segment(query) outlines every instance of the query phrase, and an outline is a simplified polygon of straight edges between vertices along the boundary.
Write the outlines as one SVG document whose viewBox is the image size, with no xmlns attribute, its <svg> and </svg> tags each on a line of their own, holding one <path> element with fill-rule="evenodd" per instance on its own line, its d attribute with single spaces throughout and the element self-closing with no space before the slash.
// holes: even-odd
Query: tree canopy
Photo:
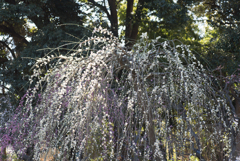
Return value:
<svg viewBox="0 0 240 161">
<path fill-rule="evenodd" d="M 155 29 L 159 28 L 154 37 L 159 36 L 168 29 L 178 29 L 184 26 L 187 22 L 189 18 L 187 14 L 187 7 L 193 2 L 188 0 L 175 2 L 162 0 L 154 1 L 136 1 L 132 0 L 124 1 L 102 1 L 97 2 L 93 0 L 85 1 L 63 0 L 59 1 L 53 0 L 30 1 L 20 0 L 5 0 L 0 3 L 2 9 L 0 16 L 0 32 L 2 36 L 1 45 L 1 72 L 1 77 L 3 89 L 7 89 L 7 86 L 10 86 L 10 92 L 15 94 L 21 97 L 27 89 L 27 81 L 32 73 L 31 66 L 36 62 L 35 58 L 40 58 L 47 54 L 51 49 L 64 44 L 63 41 L 70 41 L 80 39 L 92 33 L 81 26 L 90 27 L 96 25 L 105 24 L 107 28 L 110 28 L 114 35 L 118 37 L 118 31 L 119 27 L 126 28 L 121 34 L 123 34 L 127 44 L 132 45 L 142 32 L 146 32 L 150 28 L 155 27 Z M 62 47 L 61 52 L 65 48 L 71 49 L 75 46 L 69 42 L 70 45 Z M 94 13 L 97 20 L 91 19 Z M 87 14 L 87 9 L 91 9 L 93 11 Z M 79 27 L 69 25 L 79 25 Z M 108 20 L 110 23 L 104 22 Z"/>
<path fill-rule="evenodd" d="M 122 47 L 117 38 L 113 37 L 113 33 L 101 28 L 97 28 L 93 31 L 109 34 L 110 38 L 93 36 L 81 43 L 78 51 L 72 52 L 70 56 L 57 56 L 52 55 L 38 60 L 35 66 L 32 80 L 36 77 L 40 78 L 34 88 L 30 88 L 22 99 L 13 119 L 8 122 L 5 132 L 1 131 L 3 140 L 0 145 L 5 148 L 10 143 L 19 154 L 33 144 L 34 150 L 34 159 L 39 161 L 43 150 L 57 150 L 56 159 L 67 160 L 85 159 L 104 160 L 166 160 L 188 157 L 196 155 L 200 160 L 218 160 L 229 159 L 233 157 L 234 140 L 231 139 L 237 128 L 230 107 L 222 94 L 215 90 L 210 78 L 201 64 L 184 44 L 175 46 L 174 41 L 159 42 L 159 38 L 152 40 L 148 39 L 147 34 L 143 34 L 139 42 L 135 44 L 129 53 L 128 48 Z M 49 69 L 43 77 L 38 77 L 43 74 L 41 69 L 54 59 L 58 59 L 53 68 Z M 77 57 L 84 53 L 84 49 L 92 53 L 88 56 Z M 118 78 L 118 72 L 122 69 L 122 75 Z M 98 48 L 101 43 L 101 49 Z"/>
<path fill-rule="evenodd" d="M 239 45 L 239 1 L 234 0 L 100 0 L 1 0 L 0 4 L 0 98 L 4 103 L 0 102 L 0 128 L 1 144 L 3 148 L 10 144 L 14 147 L 16 152 L 24 154 L 26 149 L 34 148 L 34 158 L 39 158 L 43 153 L 39 145 L 44 144 L 48 148 L 54 148 L 61 154 L 58 158 L 73 159 L 80 157 L 89 157 L 101 159 L 107 158 L 141 160 L 167 160 L 181 158 L 211 160 L 235 159 L 240 152 L 240 145 L 237 141 L 240 137 L 238 132 L 240 112 L 239 69 L 240 62 Z M 205 18 L 206 32 L 200 34 L 199 23 Z"/>
<path fill-rule="evenodd" d="M 64 26 L 63 24 L 73 23 L 81 26 L 83 22 L 85 15 L 80 9 L 80 5 L 74 0 L 63 0 L 59 1 L 55 0 L 43 1 L 23 1 L 7 0 L 0 2 L 1 7 L 0 18 L 0 33 L 2 37 L 1 42 L 1 80 L 6 83 L 3 85 L 10 85 L 10 92 L 22 96 L 28 87 L 27 82 L 32 72 L 30 69 L 37 59 L 46 55 L 51 49 L 61 45 L 67 41 L 77 40 L 76 37 L 83 38 L 83 31 L 87 36 L 87 31 L 80 27 Z M 59 51 L 60 52 L 68 48 L 70 49 L 75 45 L 70 43 L 68 44 L 70 45 L 62 47 Z M 42 49 L 41 52 L 37 50 Z M 75 37 L 72 35 L 78 35 Z"/>
<path fill-rule="evenodd" d="M 237 68 L 240 63 L 239 50 L 239 27 L 240 17 L 239 12 L 240 2 L 236 0 L 205 0 L 200 2 L 202 3 L 193 9 L 194 13 L 202 16 L 206 16 L 208 18 L 208 22 L 214 31 L 208 31 L 208 36 L 211 37 L 210 41 L 207 41 L 207 46 L 205 50 L 206 57 L 210 58 L 210 64 L 212 68 L 216 68 L 221 65 L 223 68 L 223 72 L 227 75 L 231 75 Z"/>
</svg>

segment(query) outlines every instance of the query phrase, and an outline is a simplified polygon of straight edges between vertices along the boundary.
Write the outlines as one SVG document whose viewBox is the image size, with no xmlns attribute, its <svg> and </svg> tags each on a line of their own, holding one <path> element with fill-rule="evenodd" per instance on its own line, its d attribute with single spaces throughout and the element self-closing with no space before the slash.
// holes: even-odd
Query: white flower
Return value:
<svg viewBox="0 0 240 161">
<path fill-rule="evenodd" d="M 140 37 L 143 39 L 148 39 L 147 32 L 143 33 L 142 34 Z"/>
<path fill-rule="evenodd" d="M 59 58 L 63 59 L 67 59 L 67 57 L 62 55 L 60 55 Z"/>
</svg>

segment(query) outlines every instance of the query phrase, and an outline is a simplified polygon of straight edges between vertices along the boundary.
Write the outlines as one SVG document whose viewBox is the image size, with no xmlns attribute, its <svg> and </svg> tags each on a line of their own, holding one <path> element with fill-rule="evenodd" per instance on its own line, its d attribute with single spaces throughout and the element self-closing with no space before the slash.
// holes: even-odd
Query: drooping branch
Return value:
<svg viewBox="0 0 240 161">
<path fill-rule="evenodd" d="M 197 146 L 198 149 L 195 149 L 194 147 L 194 143 L 191 143 L 191 148 L 195 151 L 196 155 L 201 161 L 205 161 L 205 160 L 201 154 L 201 149 L 200 151 L 201 147 L 200 144 L 200 140 L 198 136 L 194 131 L 192 127 L 192 126 L 187 119 L 186 109 L 185 111 L 184 109 L 183 114 L 183 118 L 187 123 L 187 125 L 191 133 L 191 134 L 194 138 L 196 142 Z"/>
<path fill-rule="evenodd" d="M 169 42 L 158 42 L 149 40 L 145 42 L 147 35 L 141 36 L 140 43 L 136 43 L 131 51 L 121 47 L 118 40 L 111 32 L 107 32 L 109 39 L 92 37 L 85 41 L 81 42 L 79 46 L 93 47 L 89 56 L 79 58 L 78 55 L 84 54 L 81 49 L 68 56 L 41 58 L 37 61 L 34 71 L 34 77 L 39 78 L 34 88 L 29 89 L 24 97 L 19 112 L 5 129 L 3 129 L 4 134 L 0 143 L 1 147 L 6 147 L 10 144 L 21 150 L 26 148 L 30 143 L 34 143 L 34 159 L 40 160 L 41 151 L 50 149 L 54 146 L 58 151 L 58 158 L 64 160 L 74 160 L 76 153 L 81 154 L 80 159 L 87 158 L 93 159 L 102 158 L 106 160 L 110 158 L 114 160 L 165 160 L 196 153 L 200 159 L 208 157 L 208 152 L 201 147 L 208 146 L 229 155 L 229 151 L 224 151 L 225 147 L 231 148 L 229 142 L 229 135 L 225 135 L 229 130 L 228 122 L 222 121 L 223 117 L 215 108 L 221 111 L 221 106 L 226 104 L 225 100 L 216 97 L 207 89 L 212 88 L 208 75 L 203 77 L 204 69 L 194 63 L 194 58 L 189 54 L 188 60 L 181 62 L 185 59 L 185 55 L 177 52 L 185 50 L 190 52 L 186 46 L 175 47 Z M 53 68 L 44 75 L 41 68 L 55 59 L 59 59 Z M 208 127 L 209 122 L 213 125 L 221 125 L 221 129 L 213 128 L 197 134 L 195 132 Z M 200 116 L 206 107 L 212 106 L 211 117 L 206 116 Z M 208 142 L 210 141 L 216 143 L 224 138 L 223 147 L 216 147 Z M 120 69 L 124 69 L 122 77 L 116 79 L 115 74 Z M 100 28 L 93 31 L 103 33 L 108 30 Z M 98 43 L 106 45 L 99 49 L 94 48 Z M 231 114 L 223 116 L 233 122 Z M 196 139 L 197 149 L 193 144 L 192 139 Z M 217 153 L 215 152 L 211 157 L 216 160 Z M 44 91 L 39 89 L 46 82 Z M 46 144 L 46 148 L 42 150 L 42 143 Z M 29 131 L 32 133 L 32 137 L 28 137 Z M 13 135 L 9 140 L 9 134 Z M 225 110 L 231 109 L 227 106 Z M 159 75 L 155 73 L 164 73 Z M 201 139 L 209 137 L 209 139 Z"/>
<path fill-rule="evenodd" d="M 235 108 L 236 114 L 239 118 L 240 116 L 240 98 L 237 90 L 236 92 L 231 85 L 230 87 L 231 94 L 234 98 L 235 102 Z"/>
</svg>

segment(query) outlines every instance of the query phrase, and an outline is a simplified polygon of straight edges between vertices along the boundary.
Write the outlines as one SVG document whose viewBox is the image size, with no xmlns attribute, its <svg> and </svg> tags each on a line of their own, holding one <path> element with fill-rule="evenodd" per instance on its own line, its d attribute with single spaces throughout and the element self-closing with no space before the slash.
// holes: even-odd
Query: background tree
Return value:
<svg viewBox="0 0 240 161">
<path fill-rule="evenodd" d="M 132 47 L 133 42 L 137 40 L 141 34 L 146 31 L 143 28 L 154 28 L 154 30 L 158 28 L 162 30 L 178 29 L 184 27 L 187 22 L 190 18 L 187 13 L 188 13 L 188 7 L 192 5 L 194 1 L 190 0 L 172 1 L 174 0 L 159 0 L 147 1 L 141 0 L 137 1 L 131 0 L 108 0 L 107 4 L 105 0 L 102 1 L 88 0 L 87 4 L 90 8 L 94 8 L 97 12 L 101 13 L 100 15 L 111 22 L 109 27 L 116 37 L 120 36 L 118 32 L 120 27 L 122 30 L 121 37 L 125 39 L 125 43 Z M 160 36 L 159 33 L 154 35 L 155 37 Z"/>
<path fill-rule="evenodd" d="M 59 52 L 69 49 L 72 49 L 75 44 L 70 43 L 71 40 L 76 40 L 83 37 L 83 30 L 85 36 L 89 32 L 81 27 L 65 26 L 61 24 L 70 24 L 81 25 L 83 24 L 85 15 L 80 9 L 80 4 L 73 0 L 50 0 L 46 1 L 42 0 L 41 1 L 23 0 L 4 0 L 0 2 L 1 9 L 0 16 L 0 33 L 2 38 L 0 42 L 1 52 L 1 82 L 5 81 L 4 85 L 6 89 L 6 85 L 10 86 L 9 92 L 14 94 L 19 98 L 26 92 L 28 79 L 32 72 L 30 69 L 35 62 L 35 59 L 45 56 L 53 47 L 61 46 L 65 41 L 69 41 L 69 44 L 56 51 Z M 41 52 L 37 50 L 42 49 Z"/>
<path fill-rule="evenodd" d="M 211 27 L 213 31 L 208 30 L 207 35 L 205 43 L 206 46 L 205 51 L 205 57 L 209 59 L 209 65 L 214 69 L 221 65 L 223 67 L 222 71 L 225 76 L 230 75 L 235 71 L 240 63 L 239 50 L 239 45 L 240 41 L 239 36 L 240 13 L 239 12 L 240 2 L 236 0 L 202 0 L 201 3 L 192 10 L 196 15 L 201 16 L 206 16 L 208 19 L 208 23 Z"/>
</svg>

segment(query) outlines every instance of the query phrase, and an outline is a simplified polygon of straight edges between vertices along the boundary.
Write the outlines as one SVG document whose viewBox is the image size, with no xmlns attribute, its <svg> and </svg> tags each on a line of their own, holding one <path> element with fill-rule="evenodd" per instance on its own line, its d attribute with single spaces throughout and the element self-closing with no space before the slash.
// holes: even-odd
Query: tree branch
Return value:
<svg viewBox="0 0 240 161">
<path fill-rule="evenodd" d="M 16 4 L 16 1 L 14 0 L 6 0 L 4 1 L 10 4 Z"/>
<path fill-rule="evenodd" d="M 99 4 L 100 3 L 95 2 L 95 0 L 88 0 L 88 2 L 92 3 L 92 5 L 97 7 L 106 13 L 109 20 L 111 20 L 111 16 L 107 10 L 107 8 L 106 7 Z"/>
<path fill-rule="evenodd" d="M 194 143 L 191 143 L 191 145 L 196 154 L 196 156 L 200 159 L 198 160 L 204 161 L 205 161 L 205 160 L 201 154 L 201 150 L 200 152 L 201 146 L 200 147 L 201 143 L 200 145 L 200 140 L 197 135 L 197 133 L 196 135 L 192 128 L 192 126 L 188 120 L 186 118 L 187 116 L 186 111 L 183 111 L 183 119 L 187 122 L 188 126 L 188 129 L 190 129 L 191 134 L 194 138 L 196 142 L 198 149 L 195 149 L 194 147 Z"/>
<path fill-rule="evenodd" d="M 16 59 L 16 57 L 14 51 L 5 43 L 7 42 L 1 41 L 0 42 L 0 43 L 8 49 L 11 53 L 13 58 Z"/>
<path fill-rule="evenodd" d="M 15 30 L 4 25 L 0 25 L 0 31 L 6 33 L 7 33 L 13 37 L 17 38 L 18 39 L 22 42 L 26 44 L 30 43 L 22 36 L 15 31 Z"/>
</svg>

